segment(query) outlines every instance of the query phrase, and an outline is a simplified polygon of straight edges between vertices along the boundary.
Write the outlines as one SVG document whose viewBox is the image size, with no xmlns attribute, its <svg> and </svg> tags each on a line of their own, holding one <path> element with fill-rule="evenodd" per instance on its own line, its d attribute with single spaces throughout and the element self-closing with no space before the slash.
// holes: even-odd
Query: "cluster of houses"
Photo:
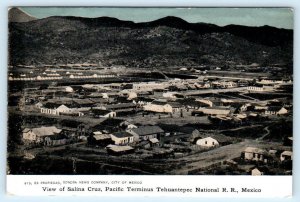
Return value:
<svg viewBox="0 0 300 202">
<path fill-rule="evenodd" d="M 270 174 L 270 172 L 268 168 L 268 165 L 274 165 L 274 162 L 278 162 L 281 165 L 285 165 L 289 163 L 289 166 L 285 166 L 285 170 L 292 170 L 293 152 L 290 150 L 279 150 L 269 149 L 271 150 L 262 149 L 255 147 L 248 147 L 242 152 L 241 156 L 245 161 L 251 164 L 252 163 L 257 164 L 251 166 L 254 167 L 251 171 L 251 175 L 256 175 L 254 176 L 261 175 L 266 175 Z"/>
<path fill-rule="evenodd" d="M 115 78 L 116 76 L 117 75 L 111 73 L 103 74 L 89 73 L 85 73 L 82 71 L 73 71 L 61 70 L 59 71 L 47 69 L 46 70 L 42 72 L 37 70 L 31 70 L 30 72 L 26 73 L 9 73 L 8 78 L 9 81 L 31 81 L 52 80 L 73 79 L 88 79 L 107 78 Z"/>
</svg>

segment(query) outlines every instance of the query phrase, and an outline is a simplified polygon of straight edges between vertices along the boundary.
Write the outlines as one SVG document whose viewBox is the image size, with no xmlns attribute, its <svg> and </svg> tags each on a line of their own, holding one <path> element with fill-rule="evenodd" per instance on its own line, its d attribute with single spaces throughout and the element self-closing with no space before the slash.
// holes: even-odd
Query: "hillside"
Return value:
<svg viewBox="0 0 300 202">
<path fill-rule="evenodd" d="M 266 66 L 276 64 L 292 65 L 293 53 L 293 30 L 280 29 L 268 26 L 258 27 L 252 27 L 233 25 L 222 27 L 210 24 L 200 23 L 189 23 L 179 18 L 173 17 L 166 17 L 152 22 L 142 23 L 136 23 L 107 17 L 95 18 L 65 17 L 51 17 L 43 19 L 20 23 L 9 23 L 9 36 L 10 64 L 59 64 L 63 63 L 100 62 L 104 65 L 123 65 L 131 67 L 150 67 L 185 66 L 195 66 L 203 64 L 226 66 L 256 63 Z"/>
<path fill-rule="evenodd" d="M 25 12 L 20 9 L 16 7 L 12 7 L 14 8 L 10 8 L 8 12 L 8 21 L 11 22 L 28 22 L 34 20 L 38 19 L 36 18 L 32 16 L 31 16 Z"/>
</svg>

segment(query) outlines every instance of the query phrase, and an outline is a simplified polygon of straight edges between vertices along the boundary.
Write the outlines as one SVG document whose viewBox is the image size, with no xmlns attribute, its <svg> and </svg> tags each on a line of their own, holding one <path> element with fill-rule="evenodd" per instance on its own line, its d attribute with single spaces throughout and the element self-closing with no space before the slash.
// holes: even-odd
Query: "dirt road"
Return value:
<svg viewBox="0 0 300 202">
<path fill-rule="evenodd" d="M 188 156 L 178 159 L 172 160 L 174 164 L 174 161 L 180 161 L 180 163 L 184 164 L 186 164 L 179 169 L 177 169 L 172 171 L 171 174 L 187 174 L 191 171 L 201 169 L 223 161 L 229 159 L 231 159 L 239 157 L 244 149 L 249 146 L 256 146 L 261 143 L 254 140 L 250 140 L 246 139 L 245 141 L 236 144 L 232 144 L 221 147 L 205 152 Z"/>
</svg>

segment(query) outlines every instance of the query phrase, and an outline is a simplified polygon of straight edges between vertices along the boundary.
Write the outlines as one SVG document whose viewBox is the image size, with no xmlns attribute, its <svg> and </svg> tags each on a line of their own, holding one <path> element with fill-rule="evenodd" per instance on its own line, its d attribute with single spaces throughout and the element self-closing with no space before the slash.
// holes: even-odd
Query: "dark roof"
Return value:
<svg viewBox="0 0 300 202">
<path fill-rule="evenodd" d="M 106 109 L 118 109 L 125 108 L 136 107 L 136 104 L 132 103 L 122 103 L 120 104 L 108 105 L 107 104 Z"/>
<path fill-rule="evenodd" d="M 43 106 L 43 108 L 54 109 L 55 109 L 62 105 L 62 104 L 57 103 L 53 103 L 47 102 L 49 103 L 45 103 Z"/>
<path fill-rule="evenodd" d="M 133 100 L 138 101 L 152 102 L 154 99 L 153 98 L 141 97 L 137 97 Z"/>
<path fill-rule="evenodd" d="M 149 135 L 154 134 L 161 133 L 165 132 L 158 126 L 140 126 L 142 127 L 132 129 L 132 131 L 141 136 L 145 135 Z"/>
<path fill-rule="evenodd" d="M 95 109 L 93 109 L 92 112 L 94 115 L 105 115 L 111 112 L 110 110 Z"/>
<path fill-rule="evenodd" d="M 115 135 L 113 136 L 120 138 L 128 137 L 130 137 L 134 136 L 129 133 L 124 131 L 120 131 L 122 132 L 116 132 L 111 135 Z"/>
<path fill-rule="evenodd" d="M 121 119 L 107 119 L 105 120 L 98 125 L 107 126 L 118 126 L 123 122 L 125 121 Z"/>
<path fill-rule="evenodd" d="M 154 102 L 153 100 L 151 104 L 162 105 L 164 105 L 168 103 L 166 101 L 158 100 L 154 100 Z"/>
<path fill-rule="evenodd" d="M 278 112 L 282 107 L 283 106 L 269 106 L 267 110 L 268 111 L 274 111 Z"/>
<path fill-rule="evenodd" d="M 182 107 L 182 104 L 181 104 L 177 102 L 168 102 L 168 104 L 174 108 L 178 108 Z"/>
<path fill-rule="evenodd" d="M 72 101 L 77 104 L 80 105 L 91 105 L 95 103 L 89 99 L 73 99 Z"/>
</svg>

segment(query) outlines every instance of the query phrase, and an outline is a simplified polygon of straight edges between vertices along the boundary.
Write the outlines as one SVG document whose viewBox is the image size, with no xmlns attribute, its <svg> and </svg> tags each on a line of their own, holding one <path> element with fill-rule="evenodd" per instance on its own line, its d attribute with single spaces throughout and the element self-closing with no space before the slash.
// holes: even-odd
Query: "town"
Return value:
<svg viewBox="0 0 300 202">
<path fill-rule="evenodd" d="M 8 67 L 9 92 L 8 97 L 9 128 L 8 145 L 8 173 L 15 174 L 152 174 L 231 175 L 292 175 L 293 143 L 292 125 L 293 115 L 293 82 L 292 75 L 283 73 L 282 66 L 278 64 L 267 67 L 254 63 L 247 65 L 237 65 L 229 69 L 217 66 L 202 65 L 189 67 L 181 66 L 159 69 L 136 68 L 119 65 L 106 66 L 99 63 L 85 63 L 78 64 L 16 65 Z"/>
</svg>

